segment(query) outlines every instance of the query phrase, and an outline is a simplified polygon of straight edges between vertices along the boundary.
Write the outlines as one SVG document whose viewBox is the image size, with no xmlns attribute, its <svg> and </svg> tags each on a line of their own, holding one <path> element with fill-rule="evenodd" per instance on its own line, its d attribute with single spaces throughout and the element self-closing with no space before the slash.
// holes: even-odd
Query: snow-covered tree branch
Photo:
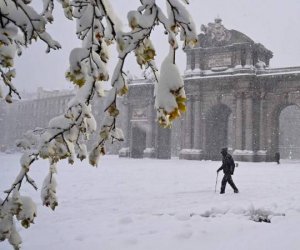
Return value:
<svg viewBox="0 0 300 250">
<path fill-rule="evenodd" d="M 0 2 L 0 70 L 2 81 L 8 90 L 5 98 L 6 102 L 11 103 L 13 95 L 15 95 L 21 98 L 19 93 L 15 86 L 13 85 L 12 80 L 16 75 L 15 69 L 13 69 L 15 56 L 16 54 L 20 56 L 22 53 L 22 47 L 26 47 L 31 44 L 33 40 L 41 39 L 47 46 L 47 52 L 50 52 L 51 48 L 55 50 L 61 48 L 61 45 L 56 41 L 52 39 L 50 35 L 46 31 L 46 19 L 41 15 L 37 13 L 35 9 L 30 6 L 31 0 L 5 0 Z M 2 90 L 0 85 L 0 98 L 2 95 Z"/>
<path fill-rule="evenodd" d="M 31 198 L 22 196 L 19 192 L 25 179 L 33 188 L 37 189 L 35 182 L 29 175 L 31 165 L 40 158 L 49 160 L 49 172 L 45 178 L 41 192 L 41 197 L 44 205 L 50 207 L 53 211 L 58 204 L 55 175 L 57 171 L 56 165 L 58 161 L 67 158 L 69 164 L 73 164 L 76 158 L 83 160 L 88 157 L 91 165 L 97 166 L 100 156 L 105 154 L 105 143 L 109 141 L 123 141 L 123 132 L 115 126 L 119 113 L 117 105 L 117 97 L 126 94 L 128 90 L 126 75 L 123 70 L 128 55 L 133 51 L 140 66 L 152 69 L 157 81 L 155 89 L 155 105 L 157 110 L 158 122 L 164 127 L 170 127 L 173 120 L 181 115 L 186 109 L 185 104 L 186 98 L 182 79 L 175 63 L 175 52 L 178 47 L 177 34 L 186 46 L 192 46 L 197 42 L 195 28 L 192 20 L 182 3 L 177 0 L 165 0 L 168 12 L 166 16 L 154 0 L 140 0 L 141 5 L 137 9 L 128 13 L 128 20 L 131 31 L 122 31 L 108 0 L 59 0 L 67 18 L 76 20 L 76 35 L 82 42 L 82 46 L 71 51 L 69 59 L 70 65 L 65 76 L 77 87 L 77 94 L 68 104 L 65 113 L 51 120 L 47 128 L 28 131 L 18 143 L 25 151 L 20 161 L 21 167 L 19 174 L 9 189 L 5 191 L 6 197 L 0 201 L 0 240 L 7 240 L 18 250 L 22 240 L 15 229 L 15 220 L 19 221 L 27 229 L 33 221 L 36 214 L 36 207 Z M 48 50 L 61 48 L 59 43 L 53 40 L 46 31 L 46 23 L 54 21 L 53 13 L 54 7 L 54 0 L 44 0 L 44 6 L 42 14 L 38 14 L 30 5 L 30 0 L 5 0 L 0 3 L 0 70 L 3 81 L 8 88 L 6 102 L 12 102 L 12 93 L 19 95 L 11 80 L 15 76 L 15 72 L 12 68 L 15 54 L 21 47 L 29 45 L 33 39 L 38 38 L 47 44 Z M 111 83 L 111 89 L 106 97 L 105 113 L 99 131 L 99 140 L 89 154 L 86 144 L 89 139 L 89 135 L 97 130 L 97 125 L 92 112 L 92 100 L 95 96 L 104 97 L 103 84 L 110 79 Z M 162 65 L 161 73 L 159 74 L 154 60 L 156 53 L 154 46 L 151 40 L 151 33 L 158 24 L 163 25 L 170 49 L 168 54 Z M 108 46 L 115 42 L 117 43 L 118 61 L 111 78 L 108 74 L 107 63 L 109 59 Z"/>
</svg>

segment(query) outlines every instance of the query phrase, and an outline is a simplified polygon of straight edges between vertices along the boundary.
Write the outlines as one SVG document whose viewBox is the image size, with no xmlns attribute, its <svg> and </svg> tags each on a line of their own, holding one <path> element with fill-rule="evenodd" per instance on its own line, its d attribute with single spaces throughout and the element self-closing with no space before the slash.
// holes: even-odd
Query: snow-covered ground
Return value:
<svg viewBox="0 0 300 250">
<path fill-rule="evenodd" d="M 92 168 L 85 162 L 70 166 L 65 163 L 59 164 L 57 177 L 59 205 L 55 213 L 40 204 L 39 194 L 28 185 L 24 185 L 24 193 L 30 194 L 38 204 L 38 216 L 34 224 L 27 230 L 19 227 L 23 242 L 22 249 L 29 250 L 179 250 L 300 250 L 300 245 L 300 162 L 283 161 L 279 166 L 274 163 L 240 163 L 233 178 L 240 191 L 236 195 L 228 185 L 225 195 L 220 195 L 219 191 L 222 174 L 219 174 L 217 193 L 215 193 L 216 169 L 220 166 L 220 162 L 203 161 L 167 160 L 150 160 L 119 159 L 115 156 L 105 156 L 98 168 Z M 0 154 L 0 191 L 8 188 L 18 172 L 20 155 L 10 155 Z M 41 161 L 32 167 L 31 175 L 40 187 L 48 169 L 46 161 Z M 271 223 L 255 222 L 249 218 L 259 218 L 255 215 L 268 215 Z M 6 243 L 0 242 L 0 249 L 13 249 Z"/>
</svg>

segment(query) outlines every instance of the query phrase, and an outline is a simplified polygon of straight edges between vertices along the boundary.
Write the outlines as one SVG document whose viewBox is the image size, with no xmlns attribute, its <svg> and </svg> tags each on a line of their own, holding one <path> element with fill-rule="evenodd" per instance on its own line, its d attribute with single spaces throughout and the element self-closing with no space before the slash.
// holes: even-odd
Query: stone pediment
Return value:
<svg viewBox="0 0 300 250">
<path fill-rule="evenodd" d="M 214 23 L 208 23 L 208 25 L 202 25 L 201 28 L 202 33 L 198 36 L 200 42 L 197 47 L 207 48 L 212 47 L 219 47 L 231 45 L 235 44 L 248 43 L 254 44 L 254 41 L 250 38 L 244 34 L 238 31 L 234 30 L 229 30 L 224 27 L 220 18 L 216 18 Z"/>
<path fill-rule="evenodd" d="M 208 23 L 208 25 L 202 25 L 201 29 L 202 33 L 198 35 L 199 43 L 195 48 L 186 50 L 187 56 L 187 73 L 190 69 L 195 73 L 201 72 L 202 75 L 212 72 L 224 72 L 229 69 L 237 73 L 250 69 L 253 70 L 256 68 L 260 69 L 264 69 L 269 66 L 269 61 L 274 56 L 272 52 L 259 43 L 255 43 L 251 38 L 240 32 L 235 30 L 229 30 L 224 27 L 220 18 L 216 18 L 214 23 Z"/>
</svg>

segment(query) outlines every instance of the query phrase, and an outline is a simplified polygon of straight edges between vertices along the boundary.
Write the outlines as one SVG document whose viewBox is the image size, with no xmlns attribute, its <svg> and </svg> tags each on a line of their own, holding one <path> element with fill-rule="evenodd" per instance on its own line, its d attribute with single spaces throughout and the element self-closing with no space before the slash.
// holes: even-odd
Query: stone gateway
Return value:
<svg viewBox="0 0 300 250">
<path fill-rule="evenodd" d="M 201 27 L 202 32 L 199 36 L 200 43 L 194 48 L 186 50 L 187 63 L 184 78 L 187 97 L 187 112 L 180 121 L 175 123 L 172 129 L 163 129 L 156 125 L 153 95 L 154 86 L 152 80 L 131 80 L 129 87 L 129 95 L 122 101 L 125 123 L 124 131 L 128 131 L 126 144 L 120 151 L 120 156 L 170 158 L 172 154 L 184 159 L 202 160 L 200 159 L 221 160 L 220 153 L 221 148 L 227 147 L 237 161 L 274 161 L 274 154 L 279 151 L 279 115 L 284 108 L 291 105 L 300 105 L 300 67 L 280 68 L 269 68 L 269 63 L 274 54 L 261 44 L 255 42 L 247 36 L 235 30 L 227 30 L 222 24 L 222 20 L 218 18 L 215 22 Z"/>
</svg>

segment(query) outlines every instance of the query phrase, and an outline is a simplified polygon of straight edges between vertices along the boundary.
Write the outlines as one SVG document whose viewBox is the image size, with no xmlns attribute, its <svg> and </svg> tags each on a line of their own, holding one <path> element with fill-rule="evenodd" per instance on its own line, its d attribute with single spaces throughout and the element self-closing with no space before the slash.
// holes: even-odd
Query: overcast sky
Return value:
<svg viewBox="0 0 300 250">
<path fill-rule="evenodd" d="M 228 29 L 235 29 L 245 34 L 251 38 L 256 42 L 260 42 L 275 54 L 270 64 L 271 67 L 277 67 L 300 66 L 300 20 L 299 16 L 300 10 L 300 0 L 205 0 L 190 0 L 191 4 L 187 6 L 196 24 L 198 33 L 200 33 L 200 26 L 214 21 L 216 17 L 222 18 L 224 26 Z M 68 56 L 71 49 L 80 46 L 80 42 L 76 39 L 75 30 L 75 23 L 65 19 L 60 9 L 60 5 L 56 3 L 56 8 L 54 13 L 56 18 L 54 24 L 49 25 L 49 33 L 62 44 L 63 49 L 58 51 L 53 51 L 49 54 L 45 54 L 46 46 L 40 41 L 27 48 L 21 57 L 16 59 L 17 77 L 15 80 L 16 87 L 20 90 L 34 91 L 38 87 L 42 87 L 46 89 L 51 89 L 72 88 L 72 84 L 65 80 L 65 72 L 68 67 Z M 124 30 L 128 29 L 126 17 L 128 11 L 136 8 L 140 0 L 110 0 L 113 6 L 115 11 L 124 23 Z M 167 37 L 163 35 L 162 30 L 158 28 L 152 39 L 157 51 L 157 62 L 158 66 L 166 55 L 167 51 Z M 136 66 L 133 57 L 128 59 L 126 68 L 132 71 L 136 76 L 141 74 Z M 178 51 L 177 62 L 182 72 L 185 70 L 185 56 L 182 51 Z M 112 52 L 111 55 L 112 60 L 109 66 L 112 71 L 117 54 Z M 156 0 L 163 8 L 165 5 L 164 0 Z M 40 0 L 33 0 L 34 4 L 40 7 Z"/>
</svg>

